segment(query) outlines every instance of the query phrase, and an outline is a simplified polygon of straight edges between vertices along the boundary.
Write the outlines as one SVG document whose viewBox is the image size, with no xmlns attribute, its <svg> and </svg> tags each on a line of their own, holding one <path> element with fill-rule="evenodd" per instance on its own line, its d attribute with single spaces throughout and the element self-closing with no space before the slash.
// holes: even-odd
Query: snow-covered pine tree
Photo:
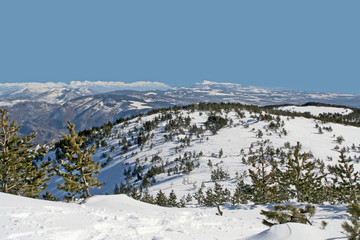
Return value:
<svg viewBox="0 0 360 240">
<path fill-rule="evenodd" d="M 314 206 L 308 205 L 303 208 L 298 208 L 292 205 L 275 205 L 273 211 L 269 211 L 261 210 L 260 214 L 265 216 L 268 219 L 263 219 L 263 224 L 271 227 L 272 226 L 277 224 L 281 224 L 289 222 L 294 222 L 312 225 L 310 221 L 310 219 L 315 213 L 315 208 Z M 274 221 L 275 222 L 270 222 L 270 221 Z"/>
<path fill-rule="evenodd" d="M 310 154 L 305 152 L 300 154 L 301 145 L 298 141 L 293 151 L 294 152 L 289 152 L 287 160 L 285 167 L 286 169 L 283 176 L 283 181 L 294 187 L 293 193 L 296 198 L 298 202 L 302 202 L 321 203 L 324 197 L 322 193 L 324 189 L 323 190 L 322 180 L 325 176 L 323 173 L 319 172 L 321 168 L 317 162 L 309 159 Z"/>
<path fill-rule="evenodd" d="M 29 197 L 34 197 L 38 198 L 41 192 L 43 192 L 46 188 L 46 183 L 51 175 L 50 165 L 51 161 L 45 161 L 38 165 L 34 163 L 34 159 L 40 154 L 44 154 L 44 149 L 40 148 L 37 152 L 33 148 L 32 140 L 36 137 L 36 132 L 28 136 L 16 137 L 21 127 L 15 125 L 15 121 L 9 122 L 9 117 L 7 116 L 7 109 L 0 109 L 0 125 L 0 177 L 1 191 L 7 193 L 17 194 Z"/>
<path fill-rule="evenodd" d="M 226 189 L 224 190 L 220 183 L 215 182 L 214 189 L 214 201 L 216 205 L 222 205 L 229 200 L 230 196 L 229 191 Z"/>
<path fill-rule="evenodd" d="M 348 208 L 347 212 L 351 214 L 351 224 L 347 222 L 345 222 L 342 224 L 342 228 L 346 231 L 349 237 L 348 240 L 360 240 L 360 220 L 359 222 L 360 214 L 360 208 L 359 204 L 354 202 L 355 203 L 350 204 Z"/>
<path fill-rule="evenodd" d="M 359 201 L 360 191 L 360 186 L 359 182 L 360 178 L 360 173 L 357 171 L 355 171 L 353 161 L 350 157 L 346 157 L 344 147 L 340 152 L 340 158 L 335 166 L 328 166 L 329 173 L 333 174 L 332 182 L 333 180 L 333 185 L 332 189 L 334 190 L 333 196 L 334 195 L 338 202 L 343 203 L 349 203 L 354 201 L 357 202 Z"/>
<path fill-rule="evenodd" d="M 200 187 L 196 193 L 195 192 L 194 197 L 197 201 L 198 205 L 200 205 L 204 204 L 204 200 L 205 198 L 204 193 L 203 191 L 205 187 L 204 183 L 202 183 Z"/>
<path fill-rule="evenodd" d="M 263 144 L 256 152 L 253 161 L 253 169 L 249 169 L 249 175 L 251 179 L 252 183 L 252 200 L 255 204 L 259 204 L 272 203 L 270 195 L 275 194 L 272 188 L 273 180 L 273 174 L 268 170 L 271 166 L 271 151 L 265 150 Z"/>
<path fill-rule="evenodd" d="M 204 205 L 208 207 L 216 206 L 215 205 L 215 200 L 214 193 L 212 189 L 212 188 L 208 187 L 205 193 L 204 200 Z"/>
<path fill-rule="evenodd" d="M 86 137 L 78 135 L 75 131 L 75 125 L 68 121 L 67 128 L 71 134 L 67 135 L 63 135 L 63 144 L 61 144 L 61 150 L 63 154 L 63 159 L 58 159 L 61 167 L 60 169 L 57 169 L 57 174 L 65 180 L 63 184 L 58 183 L 58 189 L 64 191 L 69 192 L 71 198 L 78 193 L 82 198 L 86 198 L 91 196 L 90 191 L 91 188 L 100 187 L 104 184 L 99 182 L 95 176 L 99 172 L 100 166 L 100 161 L 96 165 L 91 156 L 95 150 L 95 144 L 90 148 L 84 148 L 84 141 L 86 141 Z"/>
</svg>

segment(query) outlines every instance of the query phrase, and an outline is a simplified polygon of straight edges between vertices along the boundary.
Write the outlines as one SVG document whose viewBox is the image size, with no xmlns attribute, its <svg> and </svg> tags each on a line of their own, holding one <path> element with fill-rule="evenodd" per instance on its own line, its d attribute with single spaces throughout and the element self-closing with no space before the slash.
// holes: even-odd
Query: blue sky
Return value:
<svg viewBox="0 0 360 240">
<path fill-rule="evenodd" d="M 127 83 L 138 81 L 153 81 L 162 82 L 172 86 L 190 86 L 203 80 L 238 83 L 247 86 L 255 86 L 329 92 L 360 93 L 360 0 L 341 1 L 337 0 L 265 1 L 238 0 L 234 1 L 190 0 L 172 1 L 168 0 L 86 1 L 67 0 L 57 1 L 27 1 L 0 1 L 0 83 L 11 82 L 22 82 L 119 81 Z"/>
</svg>

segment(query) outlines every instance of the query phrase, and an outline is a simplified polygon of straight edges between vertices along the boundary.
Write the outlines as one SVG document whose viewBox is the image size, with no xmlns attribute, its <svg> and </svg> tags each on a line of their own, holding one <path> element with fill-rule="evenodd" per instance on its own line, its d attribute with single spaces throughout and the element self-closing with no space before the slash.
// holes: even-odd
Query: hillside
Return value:
<svg viewBox="0 0 360 240">
<path fill-rule="evenodd" d="M 95 194 L 113 193 L 116 185 L 126 184 L 130 187 L 135 186 L 140 190 L 148 189 L 150 194 L 156 194 L 160 189 L 168 195 L 173 188 L 179 197 L 189 194 L 194 194 L 201 188 L 213 187 L 215 182 L 219 182 L 225 188 L 233 192 L 238 181 L 242 179 L 249 183 L 248 171 L 251 167 L 251 160 L 260 156 L 259 149 L 267 149 L 273 152 L 270 158 L 281 161 L 287 153 L 293 150 L 298 141 L 302 147 L 301 151 L 309 154 L 309 158 L 318 162 L 320 167 L 338 164 L 341 149 L 345 148 L 345 155 L 352 158 L 357 170 L 359 166 L 360 148 L 359 138 L 360 132 L 359 127 L 329 122 L 311 117 L 310 111 L 318 112 L 319 107 L 314 106 L 302 107 L 308 109 L 308 113 L 294 115 L 289 111 L 279 112 L 277 106 L 271 110 L 252 106 L 225 104 L 200 104 L 186 107 L 160 110 L 127 120 L 119 120 L 119 124 L 105 125 L 101 128 L 95 128 L 81 133 L 89 138 L 88 145 L 96 144 L 96 151 L 92 158 L 97 162 L 101 162 L 102 167 L 98 177 L 99 181 L 105 183 L 103 187 L 91 190 Z M 209 122 L 210 116 L 216 116 L 226 122 L 218 129 Z M 56 190 L 57 180 L 53 180 L 49 185 L 48 191 L 59 196 L 65 196 Z M 48 153 L 45 158 L 56 159 L 55 150 Z M 338 108 L 338 112 L 352 112 L 348 109 Z M 349 124 L 355 124 L 353 119 Z M 333 115 L 337 114 L 331 109 Z"/>
<path fill-rule="evenodd" d="M 345 210 L 353 195 L 359 196 L 359 186 L 351 187 L 349 192 L 340 187 L 341 181 L 334 170 L 344 162 L 354 167 L 353 175 L 359 174 L 360 166 L 359 109 L 315 104 L 304 106 L 280 106 L 260 107 L 248 105 L 224 103 L 202 103 L 187 106 L 155 110 L 132 118 L 120 119 L 114 124 L 110 123 L 80 132 L 79 136 L 87 136 L 86 147 L 95 146 L 94 160 L 102 165 L 97 179 L 104 184 L 101 188 L 89 190 L 93 196 L 80 204 L 31 199 L 0 193 L 1 238 L 8 239 L 64 239 L 181 239 L 290 239 L 304 239 L 304 232 L 309 239 L 326 239 L 345 238 L 341 224 L 350 217 Z M 290 204 L 300 208 L 308 204 L 316 207 L 316 213 L 308 218 L 312 226 L 296 223 L 279 224 L 269 228 L 261 223 L 265 216 L 261 214 L 262 210 L 270 211 L 278 204 Z M 56 184 L 64 182 L 59 176 L 53 176 L 46 191 L 61 199 L 77 199 L 79 195 L 59 191 Z M 66 142 L 60 141 L 45 155 L 44 160 L 52 160 L 55 165 L 65 160 L 61 150 Z M 291 174 L 298 166 L 300 170 L 297 180 Z M 301 165 L 291 167 L 297 160 Z M 301 179 L 303 188 L 296 185 Z M 323 229 L 324 220 L 327 226 Z M 42 197 L 51 199 L 48 195 Z"/>
</svg>

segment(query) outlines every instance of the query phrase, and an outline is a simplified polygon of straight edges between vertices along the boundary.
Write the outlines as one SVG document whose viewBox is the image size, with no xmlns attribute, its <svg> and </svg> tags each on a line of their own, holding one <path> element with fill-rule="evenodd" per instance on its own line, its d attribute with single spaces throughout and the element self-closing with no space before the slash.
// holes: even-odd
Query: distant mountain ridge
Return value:
<svg viewBox="0 0 360 240">
<path fill-rule="evenodd" d="M 192 87 L 176 87 L 170 88 L 166 85 L 161 83 L 142 82 L 130 84 L 111 82 L 73 82 L 67 85 L 58 83 L 13 85 L 0 84 L 0 108 L 9 108 L 9 117 L 22 126 L 21 133 L 28 134 L 34 131 L 39 132 L 36 142 L 43 143 L 58 139 L 65 131 L 66 120 L 70 120 L 77 126 L 77 130 L 83 130 L 122 118 L 146 112 L 152 109 L 202 102 L 232 102 L 262 106 L 266 105 L 289 104 L 301 105 L 307 102 L 318 102 L 360 108 L 360 95 L 350 94 L 310 92 L 289 90 L 276 90 L 254 87 L 245 87 L 239 84 L 204 81 Z"/>
</svg>

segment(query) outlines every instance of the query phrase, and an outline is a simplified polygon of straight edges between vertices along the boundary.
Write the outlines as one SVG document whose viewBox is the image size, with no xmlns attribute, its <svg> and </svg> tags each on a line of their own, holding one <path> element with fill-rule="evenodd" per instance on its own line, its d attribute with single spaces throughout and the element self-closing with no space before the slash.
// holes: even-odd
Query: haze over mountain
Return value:
<svg viewBox="0 0 360 240">
<path fill-rule="evenodd" d="M 270 89 L 255 87 L 246 87 L 239 84 L 204 81 L 192 87 L 170 87 L 165 84 L 156 82 L 137 82 L 133 83 L 111 82 L 75 82 L 68 83 L 10 83 L 0 84 L 0 108 L 9 107 L 9 116 L 22 126 L 21 133 L 26 134 L 36 131 L 38 132 L 37 143 L 43 143 L 58 139 L 64 133 L 67 120 L 71 120 L 76 126 L 76 130 L 83 130 L 109 122 L 113 122 L 120 118 L 128 117 L 154 109 L 201 102 L 232 102 L 257 105 L 261 106 L 279 104 L 303 104 L 307 102 L 318 102 L 355 107 L 360 107 L 360 95 L 332 93 L 309 92 L 279 89 Z"/>
</svg>

